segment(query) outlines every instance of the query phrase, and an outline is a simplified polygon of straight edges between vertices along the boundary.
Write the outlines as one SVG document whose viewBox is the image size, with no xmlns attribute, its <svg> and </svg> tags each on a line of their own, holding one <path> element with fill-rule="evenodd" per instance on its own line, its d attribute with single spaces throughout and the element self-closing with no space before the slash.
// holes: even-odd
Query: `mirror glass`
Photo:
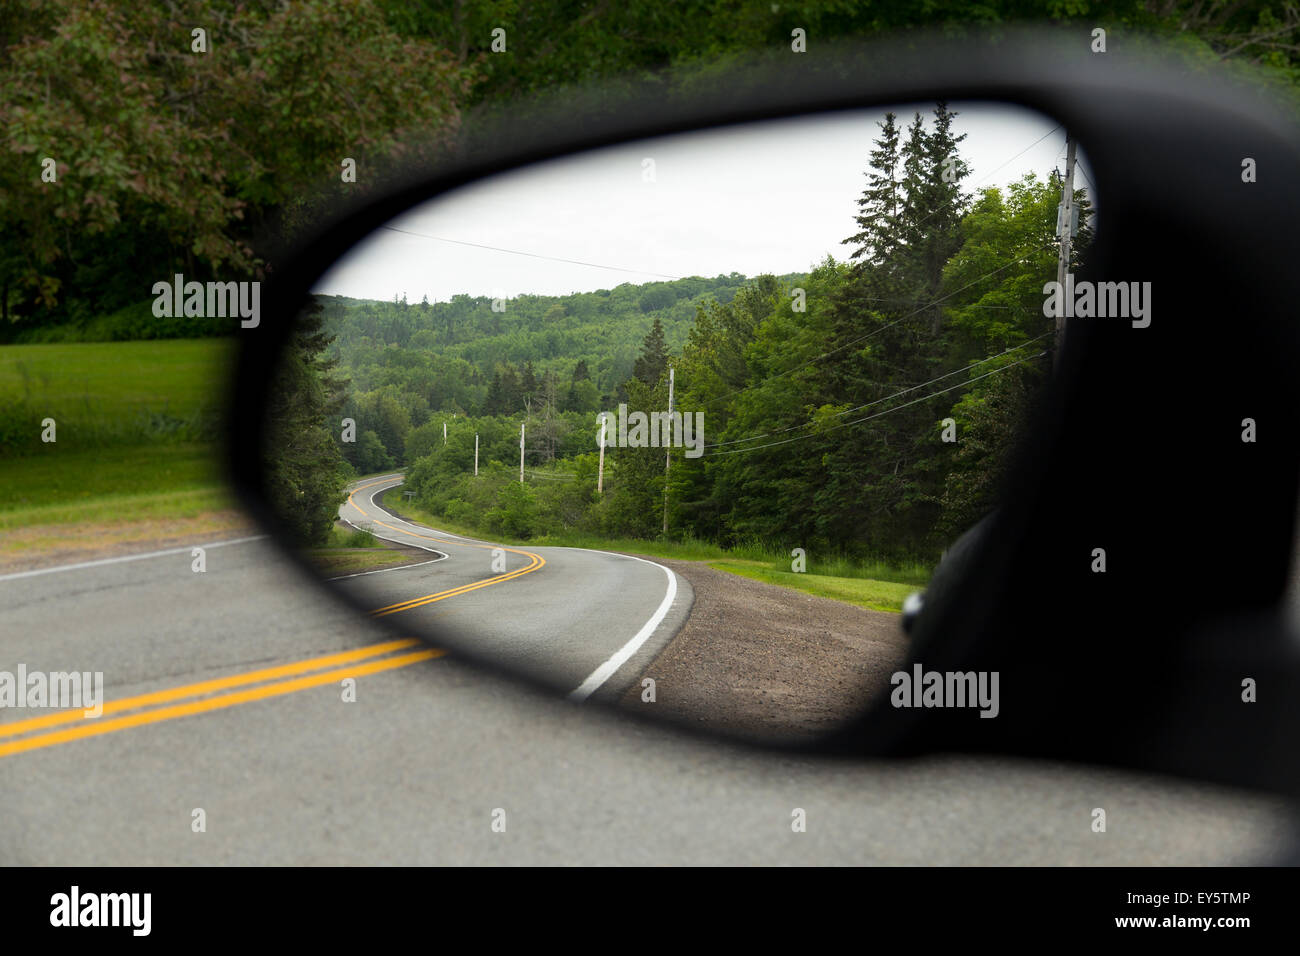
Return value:
<svg viewBox="0 0 1300 956">
<path fill-rule="evenodd" d="M 906 693 L 910 621 L 946 550 L 996 505 L 999 478 L 1052 367 L 1056 331 L 1047 285 L 1085 259 L 1095 219 L 1090 170 L 1054 119 L 991 103 L 921 103 L 736 126 L 625 144 L 501 174 L 417 206 L 370 235 L 319 280 L 271 394 L 266 462 L 276 507 L 321 576 L 373 614 L 447 650 L 523 671 L 577 701 L 602 701 L 745 737 L 808 739 L 858 715 L 876 694 Z M 979 686 L 969 704 L 996 712 L 996 687 Z M 1063 230 L 1060 209 L 1068 175 L 1074 207 Z"/>
</svg>

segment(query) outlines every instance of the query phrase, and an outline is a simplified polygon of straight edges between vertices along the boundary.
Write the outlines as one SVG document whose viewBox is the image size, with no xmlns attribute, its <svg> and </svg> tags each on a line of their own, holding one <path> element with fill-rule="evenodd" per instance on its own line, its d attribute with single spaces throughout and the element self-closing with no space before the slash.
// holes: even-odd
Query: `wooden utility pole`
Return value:
<svg viewBox="0 0 1300 956">
<path fill-rule="evenodd" d="M 667 533 L 668 527 L 669 498 L 667 481 L 671 458 L 672 440 L 672 413 L 674 389 L 674 369 L 670 364 L 669 369 L 668 416 L 666 427 L 669 431 L 669 439 L 666 443 L 665 479 L 664 496 L 663 533 Z"/>
<path fill-rule="evenodd" d="M 477 478 L 478 474 L 479 448 L 479 436 L 476 432 L 475 441 L 474 474 Z"/>
<path fill-rule="evenodd" d="M 1073 197 L 1074 169 L 1076 157 L 1076 143 L 1067 131 L 1067 150 L 1066 167 L 1059 210 L 1060 222 L 1058 233 L 1061 239 L 1059 250 L 1057 283 L 1060 291 L 1058 315 L 1056 316 L 1054 362 L 1059 365 L 1059 358 L 1064 341 L 1067 305 L 1066 300 L 1066 285 L 1069 272 L 1075 210 Z"/>
<path fill-rule="evenodd" d="M 603 473 L 605 453 L 606 435 L 606 431 L 608 423 L 608 419 L 606 415 L 602 414 L 601 421 L 601 428 L 599 442 L 598 489 L 598 494 L 603 494 Z"/>
<path fill-rule="evenodd" d="M 524 466 L 525 444 L 525 424 L 521 422 L 520 445 L 520 483 L 524 485 Z"/>
</svg>

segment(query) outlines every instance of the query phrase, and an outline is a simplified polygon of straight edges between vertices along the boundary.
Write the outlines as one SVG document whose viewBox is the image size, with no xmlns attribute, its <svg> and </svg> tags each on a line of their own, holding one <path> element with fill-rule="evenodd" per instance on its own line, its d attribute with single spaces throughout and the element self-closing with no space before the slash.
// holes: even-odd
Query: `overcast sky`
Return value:
<svg viewBox="0 0 1300 956">
<path fill-rule="evenodd" d="M 642 141 L 541 164 L 486 180 L 416 207 L 369 237 L 319 280 L 315 292 L 364 298 L 445 301 L 458 292 L 474 295 L 562 294 L 696 275 L 806 272 L 829 253 L 843 261 L 852 250 L 839 241 L 857 231 L 853 219 L 883 109 L 761 123 Z M 1003 104 L 956 104 L 955 130 L 969 134 L 960 148 L 972 171 L 963 184 L 969 193 L 990 185 L 1004 186 L 1032 170 L 1042 177 L 1065 164 L 1065 131 L 1048 118 Z M 932 122 L 933 103 L 896 108 L 902 128 L 918 108 Z M 1080 147 L 1076 187 L 1090 189 L 1091 175 Z M 653 181 L 646 181 L 647 160 L 653 160 Z"/>
</svg>

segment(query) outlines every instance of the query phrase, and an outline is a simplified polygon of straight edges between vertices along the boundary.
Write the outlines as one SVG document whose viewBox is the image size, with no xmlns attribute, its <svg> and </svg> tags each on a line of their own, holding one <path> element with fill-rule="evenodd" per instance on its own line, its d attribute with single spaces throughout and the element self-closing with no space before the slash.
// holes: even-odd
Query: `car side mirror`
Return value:
<svg viewBox="0 0 1300 956">
<path fill-rule="evenodd" d="M 467 140 L 459 154 L 348 212 L 275 267 L 260 328 L 245 330 L 234 397 L 231 473 L 247 504 L 307 570 L 321 574 L 290 540 L 276 464 L 284 446 L 267 414 L 296 337 L 317 332 L 301 323 L 322 280 L 361 241 L 427 201 L 492 187 L 489 177 L 653 139 L 756 123 L 928 102 L 1003 103 L 1052 118 L 1084 149 L 1098 209 L 1087 262 L 1028 289 L 1064 333 L 1048 351 L 1045 383 L 999 484 L 996 513 L 950 548 L 913 619 L 903 661 L 855 720 L 807 745 L 831 752 L 881 756 L 967 750 L 1110 763 L 1295 794 L 1300 776 L 1279 742 L 1294 739 L 1296 714 L 1288 705 L 1300 682 L 1293 634 L 1278 612 L 1290 570 L 1300 450 L 1287 429 L 1297 401 L 1296 252 L 1300 142 L 1288 117 L 1237 86 L 1193 76 L 1173 59 L 1126 53 L 1094 54 L 1079 34 L 1014 33 L 993 39 L 928 40 L 913 47 L 851 47 L 813 58 L 768 60 L 731 74 L 720 88 L 662 94 L 663 86 L 638 87 L 612 98 L 537 106 Z M 543 596 L 545 554 L 519 545 L 495 571 L 492 541 L 485 543 L 483 576 L 393 594 L 384 605 L 343 597 L 405 633 L 399 612 L 441 604 L 420 635 L 474 661 L 558 688 L 571 676 L 554 660 L 482 650 L 445 598 L 474 593 L 477 612 L 490 612 L 494 577 L 513 573 Z M 385 518 L 366 503 L 359 531 L 438 551 L 426 521 Z M 996 708 L 950 707 L 954 690 L 999 687 Z M 527 435 L 500 468 L 520 471 L 512 495 L 528 498 Z M 539 613 L 535 630 L 519 619 L 514 647 L 553 635 L 556 624 Z M 810 433 L 854 400 L 808 403 Z M 623 668 L 646 644 L 622 644 L 591 673 Z M 689 613 L 667 589 L 645 626 Z M 942 288 L 929 291 L 925 316 L 943 328 Z M 846 347 L 884 322 L 835 333 L 832 348 Z M 428 466 L 422 489 L 450 474 Z M 1051 246 L 1072 234 L 1068 210 Z M 926 180 L 943 188 L 941 161 Z M 543 469 L 536 481 L 567 480 Z M 807 368 L 828 360 L 809 350 Z M 904 375 L 893 391 L 920 384 Z M 936 355 L 935 376 L 951 371 Z M 924 508 L 921 499 L 889 506 Z M 1262 689 L 1247 700 L 1245 681 Z M 455 415 L 453 397 L 438 410 Z"/>
</svg>

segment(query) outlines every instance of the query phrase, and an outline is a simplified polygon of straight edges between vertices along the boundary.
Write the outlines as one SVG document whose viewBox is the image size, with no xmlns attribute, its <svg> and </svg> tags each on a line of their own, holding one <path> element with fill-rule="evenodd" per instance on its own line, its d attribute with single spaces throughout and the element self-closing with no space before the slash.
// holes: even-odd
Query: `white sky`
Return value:
<svg viewBox="0 0 1300 956">
<path fill-rule="evenodd" d="M 316 293 L 389 300 L 404 293 L 410 302 L 447 300 L 454 294 L 509 296 L 521 294 L 559 295 L 686 276 L 781 274 L 809 270 L 828 253 L 843 261 L 852 249 L 839 241 L 858 230 L 853 220 L 883 109 L 766 122 L 640 141 L 540 164 L 488 179 L 419 205 L 392 222 L 367 238 L 324 275 L 315 288 Z M 955 130 L 969 134 L 960 148 L 972 171 L 962 185 L 968 192 L 1017 180 L 1032 169 L 1042 178 L 1065 163 L 1065 131 L 1040 114 L 1000 104 L 955 103 Z M 895 108 L 902 129 L 919 109 L 931 127 L 933 103 Z M 1080 147 L 1075 187 L 1091 189 L 1091 171 Z M 644 159 L 654 160 L 654 182 L 643 181 Z M 589 263 L 579 265 L 532 257 L 540 255 Z M 440 239 L 496 247 L 490 250 Z"/>
</svg>

